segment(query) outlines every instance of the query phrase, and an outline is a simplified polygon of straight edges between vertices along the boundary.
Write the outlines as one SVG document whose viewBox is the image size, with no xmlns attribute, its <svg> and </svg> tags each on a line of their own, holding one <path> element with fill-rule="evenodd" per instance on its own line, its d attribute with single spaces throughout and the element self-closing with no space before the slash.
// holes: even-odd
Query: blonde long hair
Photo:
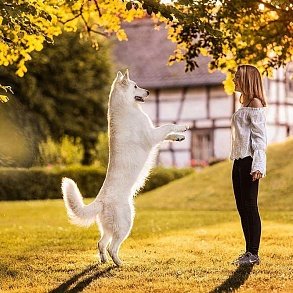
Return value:
<svg viewBox="0 0 293 293">
<path fill-rule="evenodd" d="M 259 99 L 264 107 L 267 105 L 266 99 L 264 93 L 262 81 L 261 76 L 259 71 L 255 66 L 249 65 L 239 65 L 237 70 L 239 74 L 239 86 L 241 89 L 242 93 L 240 97 L 240 102 L 242 105 L 244 101 L 243 96 L 243 95 L 250 101 L 255 98 Z"/>
</svg>

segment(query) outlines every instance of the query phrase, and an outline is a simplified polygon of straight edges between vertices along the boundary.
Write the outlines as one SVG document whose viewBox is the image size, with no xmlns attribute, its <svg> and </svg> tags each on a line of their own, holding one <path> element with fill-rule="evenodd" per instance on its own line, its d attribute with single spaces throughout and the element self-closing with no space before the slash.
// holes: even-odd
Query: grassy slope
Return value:
<svg viewBox="0 0 293 293">
<path fill-rule="evenodd" d="M 235 208 L 232 190 L 231 179 L 231 174 L 232 162 L 225 161 L 211 167 L 207 168 L 200 173 L 193 174 L 171 183 L 139 197 L 136 204 L 138 207 L 149 208 L 176 209 L 216 210 L 230 210 Z M 293 139 L 291 138 L 285 142 L 273 145 L 269 147 L 267 155 L 268 159 L 267 166 L 267 176 L 261 180 L 259 202 L 261 209 L 272 210 L 293 210 Z"/>
</svg>

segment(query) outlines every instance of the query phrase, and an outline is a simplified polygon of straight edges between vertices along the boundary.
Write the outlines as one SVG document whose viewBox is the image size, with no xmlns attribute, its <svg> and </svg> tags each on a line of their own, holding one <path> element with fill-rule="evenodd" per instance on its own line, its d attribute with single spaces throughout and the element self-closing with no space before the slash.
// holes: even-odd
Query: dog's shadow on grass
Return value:
<svg viewBox="0 0 293 293">
<path fill-rule="evenodd" d="M 240 265 L 222 284 L 210 291 L 210 293 L 224 293 L 233 292 L 240 288 L 241 284 L 242 286 L 248 278 L 253 269 L 253 265 Z"/>
<path fill-rule="evenodd" d="M 118 267 L 116 266 L 111 266 L 102 270 L 100 269 L 101 265 L 99 264 L 94 264 L 96 265 L 91 265 L 87 267 L 81 272 L 75 275 L 54 289 L 48 292 L 51 293 L 75 293 L 80 292 L 85 288 L 93 281 L 102 277 L 109 275 L 109 272 L 113 269 Z"/>
</svg>

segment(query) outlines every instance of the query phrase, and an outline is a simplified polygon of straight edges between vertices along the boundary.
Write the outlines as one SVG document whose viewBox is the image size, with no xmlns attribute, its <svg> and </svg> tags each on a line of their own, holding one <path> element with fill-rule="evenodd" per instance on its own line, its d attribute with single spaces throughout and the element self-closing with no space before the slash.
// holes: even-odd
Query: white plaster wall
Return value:
<svg viewBox="0 0 293 293">
<path fill-rule="evenodd" d="M 292 126 L 293 124 L 293 104 L 292 106 L 288 106 L 287 109 L 287 115 L 288 121 Z"/>
<path fill-rule="evenodd" d="M 190 153 L 186 151 L 187 152 L 177 152 L 176 155 L 175 162 L 175 166 L 179 167 L 183 167 L 190 166 Z M 164 166 L 173 166 L 172 161 L 172 156 L 171 152 L 165 151 L 164 152 L 160 152 L 159 157 L 159 164 L 163 165 Z"/>
<path fill-rule="evenodd" d="M 215 151 L 215 157 L 218 158 L 222 158 L 224 159 L 229 157 L 231 149 L 231 133 L 230 129 L 218 129 L 214 131 L 214 135 Z"/>
<path fill-rule="evenodd" d="M 178 152 L 176 155 L 176 166 L 181 167 L 191 166 L 190 165 L 190 153 L 186 151 L 187 152 Z"/>
<path fill-rule="evenodd" d="M 156 115 L 156 105 L 154 101 L 146 101 L 143 105 L 142 103 L 142 108 L 145 113 L 147 113 L 153 122 L 154 123 L 155 123 Z"/>
<path fill-rule="evenodd" d="M 207 113 L 205 104 L 205 100 L 206 99 L 202 98 L 199 100 L 193 100 L 185 101 L 182 111 L 181 118 L 185 117 L 187 119 L 196 119 L 205 118 L 207 117 Z"/>
<path fill-rule="evenodd" d="M 181 118 L 190 119 L 194 120 L 192 119 L 206 118 L 207 116 L 206 103 L 207 99 L 206 97 L 207 93 L 205 88 L 199 88 L 195 89 L 191 89 L 187 90 L 185 97 L 185 101 L 183 106 Z"/>
<path fill-rule="evenodd" d="M 176 101 L 181 99 L 182 93 L 182 89 L 162 89 L 161 91 L 160 89 L 159 96 L 160 102 L 163 101 L 170 101 L 174 100 Z"/>
<path fill-rule="evenodd" d="M 285 102 L 286 100 L 286 92 L 285 83 L 279 83 L 279 91 L 278 89 L 279 101 L 281 102 Z"/>
<path fill-rule="evenodd" d="M 212 120 L 210 119 L 203 119 L 205 120 L 200 120 L 196 122 L 196 127 L 199 128 L 211 128 L 212 126 Z"/>
<path fill-rule="evenodd" d="M 225 127 L 230 127 L 231 123 L 231 118 L 226 118 L 228 119 L 219 119 L 215 121 L 215 126 L 218 127 L 222 127 L 220 126 Z"/>
<path fill-rule="evenodd" d="M 233 108 L 233 98 L 231 95 L 227 95 L 224 90 L 225 89 L 221 86 L 219 87 L 212 87 L 210 90 L 210 106 L 209 104 L 210 110 L 210 116 L 211 118 L 224 117 L 228 117 L 232 114 Z"/>
<path fill-rule="evenodd" d="M 180 104 L 180 100 L 172 100 L 170 101 L 160 101 L 159 116 L 161 120 L 175 121 L 177 118 L 179 108 Z"/>
<path fill-rule="evenodd" d="M 267 134 L 268 144 L 275 142 L 279 142 L 284 140 L 286 137 L 286 127 L 282 126 L 277 126 L 268 124 L 267 127 Z"/>
<path fill-rule="evenodd" d="M 269 80 L 269 87 L 266 93 L 265 93 L 268 100 L 268 102 L 275 102 L 279 100 L 278 88 L 276 87 L 278 87 L 278 83 L 272 80 Z"/>
<path fill-rule="evenodd" d="M 167 166 L 172 166 L 172 157 L 170 152 L 166 152 L 164 151 L 159 153 L 159 157 L 158 161 L 160 165 Z"/>
<path fill-rule="evenodd" d="M 280 105 L 278 110 L 279 114 L 279 122 L 282 123 L 286 123 L 288 119 L 287 120 L 286 108 L 288 108 L 284 105 Z"/>
<path fill-rule="evenodd" d="M 224 117 L 228 117 L 232 114 L 233 108 L 233 101 L 232 96 L 225 96 L 227 97 L 211 98 L 210 101 L 210 116 L 211 118 Z"/>
</svg>

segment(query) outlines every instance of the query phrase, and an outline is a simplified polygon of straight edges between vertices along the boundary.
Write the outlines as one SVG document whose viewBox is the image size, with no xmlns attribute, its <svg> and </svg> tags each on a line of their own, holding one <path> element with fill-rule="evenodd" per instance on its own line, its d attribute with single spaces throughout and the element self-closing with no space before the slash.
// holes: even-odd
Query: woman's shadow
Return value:
<svg viewBox="0 0 293 293">
<path fill-rule="evenodd" d="M 109 275 L 109 273 L 112 269 L 117 268 L 116 266 L 112 266 L 107 268 L 103 270 L 100 269 L 100 264 L 94 264 L 96 265 L 91 265 L 87 267 L 81 272 L 75 275 L 54 289 L 48 292 L 51 293 L 75 293 L 80 292 L 85 288 L 93 281 L 102 277 Z"/>
<path fill-rule="evenodd" d="M 222 284 L 210 291 L 210 293 L 220 293 L 218 292 L 224 293 L 233 292 L 237 290 L 240 286 L 244 284 L 247 279 L 252 271 L 253 265 L 240 265 Z"/>
</svg>

